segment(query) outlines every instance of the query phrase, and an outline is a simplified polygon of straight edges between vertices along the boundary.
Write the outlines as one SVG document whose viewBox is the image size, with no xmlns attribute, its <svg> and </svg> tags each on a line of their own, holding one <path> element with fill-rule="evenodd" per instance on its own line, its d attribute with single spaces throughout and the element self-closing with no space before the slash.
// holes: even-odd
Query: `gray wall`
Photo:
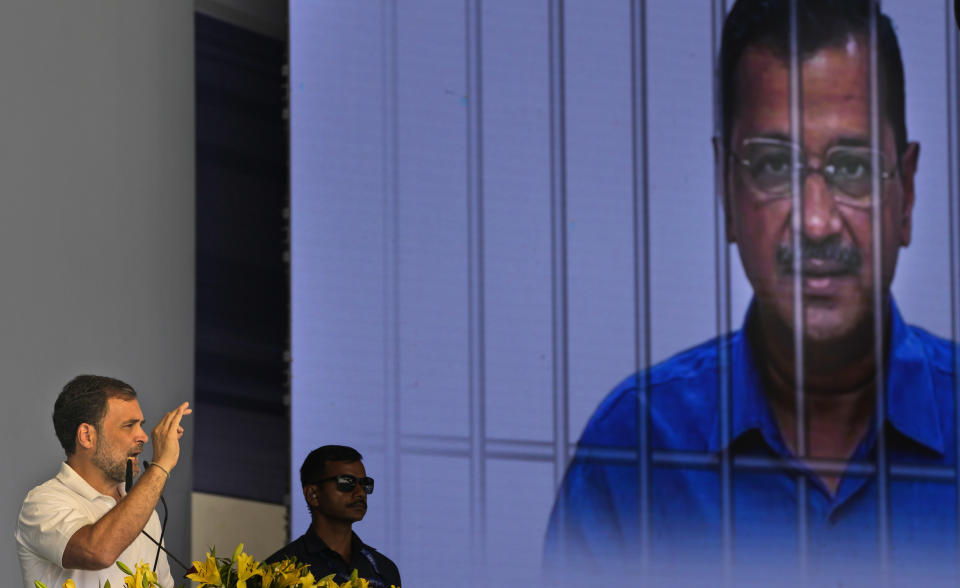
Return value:
<svg viewBox="0 0 960 588">
<path fill-rule="evenodd" d="M 165 410 L 193 395 L 194 201 L 193 2 L 61 2 L 21 0 L 0 4 L 0 114 L 3 137 L 0 143 L 0 263 L 3 279 L 0 295 L 0 366 L 6 407 L 1 416 L 4 477 L 0 491 L 0 569 L 16 578 L 18 568 L 13 534 L 21 500 L 30 487 L 54 475 L 63 456 L 54 435 L 50 417 L 55 396 L 66 381 L 78 373 L 100 373 L 124 379 L 137 388 L 148 424 L 155 424 Z M 171 511 L 167 540 L 172 551 L 188 557 L 192 440 L 189 419 L 181 459 L 166 492 Z"/>
</svg>

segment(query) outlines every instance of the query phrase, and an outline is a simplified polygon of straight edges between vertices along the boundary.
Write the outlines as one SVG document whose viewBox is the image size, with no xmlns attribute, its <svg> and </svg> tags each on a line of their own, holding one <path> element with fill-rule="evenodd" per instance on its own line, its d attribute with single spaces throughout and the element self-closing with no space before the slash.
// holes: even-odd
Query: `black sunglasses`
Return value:
<svg viewBox="0 0 960 588">
<path fill-rule="evenodd" d="M 317 481 L 317 484 L 329 481 L 336 481 L 337 489 L 342 492 L 352 492 L 358 483 L 364 490 L 367 495 L 372 494 L 374 490 L 374 479 L 370 477 L 366 477 L 358 478 L 352 475 L 345 474 L 325 478 Z"/>
</svg>

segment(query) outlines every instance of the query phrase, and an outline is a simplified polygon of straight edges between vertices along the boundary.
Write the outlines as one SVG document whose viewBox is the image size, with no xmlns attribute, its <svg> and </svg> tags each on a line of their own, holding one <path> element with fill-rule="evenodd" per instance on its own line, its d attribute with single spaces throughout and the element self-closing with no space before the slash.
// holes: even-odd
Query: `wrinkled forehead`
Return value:
<svg viewBox="0 0 960 588">
<path fill-rule="evenodd" d="M 136 398 L 132 397 L 113 396 L 107 399 L 107 409 L 103 419 L 106 422 L 123 422 L 129 420 L 143 421 L 143 416 L 141 408 Z"/>
<path fill-rule="evenodd" d="M 805 147 L 818 151 L 840 142 L 869 144 L 872 112 L 869 48 L 864 39 L 851 35 L 845 42 L 824 47 L 801 57 L 798 74 L 791 77 L 790 58 L 764 45 L 753 45 L 744 52 L 738 65 L 736 81 L 738 98 L 730 140 L 735 148 L 748 136 L 802 137 Z M 792 108 L 796 108 L 801 129 L 792 129 Z M 887 120 L 884 116 L 880 122 L 886 136 L 893 133 Z"/>
</svg>

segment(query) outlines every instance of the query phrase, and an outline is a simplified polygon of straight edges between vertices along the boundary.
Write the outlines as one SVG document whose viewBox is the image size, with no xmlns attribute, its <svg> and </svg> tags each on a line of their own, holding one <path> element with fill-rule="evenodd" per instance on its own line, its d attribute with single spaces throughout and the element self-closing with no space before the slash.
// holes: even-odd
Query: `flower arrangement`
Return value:
<svg viewBox="0 0 960 588">
<path fill-rule="evenodd" d="M 186 574 L 186 578 L 193 581 L 197 588 L 368 588 L 368 580 L 359 577 L 355 569 L 349 580 L 341 584 L 335 583 L 333 574 L 317 580 L 309 570 L 309 565 L 297 562 L 294 558 L 272 563 L 258 562 L 242 551 L 244 546 L 241 542 L 235 549 L 231 558 L 218 558 L 214 549 L 207 553 L 204 561 L 194 561 L 191 570 Z M 137 564 L 133 570 L 121 562 L 116 565 L 127 575 L 124 580 L 125 588 L 160 588 L 156 573 L 145 563 Z M 71 578 L 63 584 L 63 588 L 77 588 Z M 47 588 L 42 582 L 34 581 L 35 588 Z M 103 588 L 110 588 L 109 580 Z"/>
</svg>

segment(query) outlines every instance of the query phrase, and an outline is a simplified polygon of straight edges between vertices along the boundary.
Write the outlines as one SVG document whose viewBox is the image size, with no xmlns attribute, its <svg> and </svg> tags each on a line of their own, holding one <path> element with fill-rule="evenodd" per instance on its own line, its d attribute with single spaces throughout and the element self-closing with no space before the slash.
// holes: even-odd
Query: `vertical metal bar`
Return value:
<svg viewBox="0 0 960 588">
<path fill-rule="evenodd" d="M 876 415 L 877 512 L 878 552 L 880 562 L 881 586 L 890 584 L 889 485 L 887 462 L 885 426 L 887 405 L 886 400 L 884 327 L 885 301 L 882 276 L 883 258 L 882 209 L 883 205 L 880 160 L 879 153 L 883 146 L 879 92 L 878 42 L 878 14 L 881 3 L 877 0 L 869 5 L 869 73 L 870 95 L 870 138 L 872 154 L 872 202 L 872 247 L 874 344 L 876 396 Z"/>
<path fill-rule="evenodd" d="M 549 0 L 550 114 L 550 156 L 552 271 L 553 386 L 554 390 L 553 414 L 554 418 L 554 478 L 555 488 L 559 488 L 566 468 L 570 450 L 569 444 L 568 401 L 569 392 L 568 373 L 567 276 L 566 187 L 564 37 L 563 0 Z"/>
<path fill-rule="evenodd" d="M 382 78 L 382 111 L 383 227 L 383 244 L 384 358 L 384 458 L 388 483 L 385 502 L 386 541 L 391 552 L 400 553 L 402 548 L 400 510 L 400 385 L 399 280 L 398 236 L 399 232 L 398 166 L 397 33 L 397 4 L 392 0 L 381 0 Z"/>
<path fill-rule="evenodd" d="M 953 15 L 954 4 L 952 0 L 945 0 L 946 52 L 947 119 L 948 152 L 947 163 L 949 187 L 948 198 L 950 251 L 949 256 L 950 278 L 951 323 L 952 342 L 960 341 L 960 201 L 960 125 L 960 71 L 960 45 Z M 957 448 L 956 455 L 960 457 L 960 356 L 955 347 L 954 360 L 955 443 Z M 958 548 L 960 548 L 960 464 L 955 463 L 956 520 L 955 527 Z"/>
<path fill-rule="evenodd" d="M 482 68 L 482 0 L 466 0 L 465 36 L 466 40 L 467 137 L 467 208 L 468 292 L 469 403 L 470 419 L 470 516 L 472 553 L 476 574 L 486 569 L 486 524 L 485 385 L 484 288 L 483 215 Z"/>
<path fill-rule="evenodd" d="M 711 0 L 711 18 L 714 112 L 714 134 L 718 158 L 715 164 L 714 242 L 716 293 L 716 326 L 718 338 L 718 386 L 721 454 L 719 468 L 720 477 L 721 549 L 723 581 L 724 585 L 733 585 L 734 534 L 733 529 L 732 457 L 729 450 L 732 416 L 732 378 L 729 349 L 727 342 L 731 329 L 729 245 L 726 232 L 726 190 L 725 185 L 726 153 L 727 145 L 723 144 L 723 116 L 721 104 L 722 83 L 719 51 L 726 11 L 725 0 Z"/>
<path fill-rule="evenodd" d="M 793 289 L 795 419 L 795 453 L 800 460 L 808 456 L 805 390 L 805 378 L 804 343 L 805 321 L 803 301 L 803 261 L 802 238 L 804 222 L 804 198 L 801 154 L 803 142 L 802 115 L 802 66 L 799 48 L 798 11 L 799 0 L 790 0 L 789 42 L 790 56 L 789 70 L 790 106 L 790 129 L 791 139 L 798 148 L 793 150 L 791 229 L 793 256 L 792 263 Z M 804 471 L 796 475 L 797 497 L 797 537 L 800 584 L 806 586 L 808 574 L 808 547 L 809 543 L 807 509 L 808 480 Z"/>
<path fill-rule="evenodd" d="M 647 94 L 646 0 L 632 0 L 631 5 L 631 88 L 633 168 L 634 272 L 634 289 L 635 311 L 634 315 L 635 361 L 638 375 L 637 388 L 637 422 L 638 506 L 640 518 L 639 541 L 639 563 L 644 574 L 648 572 L 650 561 L 651 512 L 650 477 L 648 371 L 651 361 L 650 351 L 649 240 L 649 180 Z"/>
</svg>

